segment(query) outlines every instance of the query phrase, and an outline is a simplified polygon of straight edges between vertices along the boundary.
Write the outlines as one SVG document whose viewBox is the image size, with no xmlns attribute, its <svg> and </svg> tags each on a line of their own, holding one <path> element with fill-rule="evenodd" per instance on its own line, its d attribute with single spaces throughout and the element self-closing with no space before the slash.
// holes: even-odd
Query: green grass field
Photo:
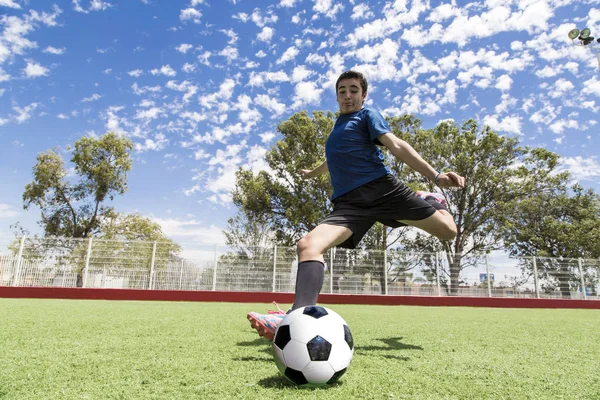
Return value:
<svg viewBox="0 0 600 400">
<path fill-rule="evenodd" d="M 356 346 L 351 368 L 334 387 L 316 389 L 302 389 L 294 386 L 279 374 L 272 357 L 270 342 L 259 338 L 250 327 L 245 315 L 249 311 L 264 311 L 268 305 L 260 304 L 48 300 L 0 299 L 0 399 L 383 399 L 600 399 L 600 312 L 595 310 L 549 310 L 336 305 L 328 306 L 345 318 L 352 330 Z"/>
</svg>

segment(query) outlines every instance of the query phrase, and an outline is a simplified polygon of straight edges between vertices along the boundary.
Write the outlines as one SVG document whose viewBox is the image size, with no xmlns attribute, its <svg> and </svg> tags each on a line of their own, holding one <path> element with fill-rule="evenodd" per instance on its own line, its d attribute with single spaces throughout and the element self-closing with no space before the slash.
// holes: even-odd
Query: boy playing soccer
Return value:
<svg viewBox="0 0 600 400">
<path fill-rule="evenodd" d="M 383 162 L 383 154 L 378 145 L 383 145 L 398 159 L 441 187 L 464 187 L 465 179 L 454 172 L 443 173 L 435 170 L 407 143 L 393 135 L 383 116 L 375 109 L 363 106 L 367 94 L 368 82 L 360 72 L 348 71 L 341 74 L 336 83 L 336 92 L 340 113 L 325 145 L 326 160 L 313 170 L 301 170 L 302 177 L 307 180 L 329 171 L 333 192 L 332 199 L 333 211 L 316 227 L 297 243 L 298 265 L 294 302 L 292 310 L 310 305 L 315 305 L 324 280 L 324 253 L 333 246 L 355 249 L 362 238 L 376 221 L 393 228 L 407 225 L 417 227 L 443 240 L 451 240 L 457 235 L 457 228 L 452 216 L 446 208 L 446 199 L 438 193 L 413 192 L 394 177 Z M 261 314 L 250 312 L 247 317 L 259 334 L 270 340 L 286 312 L 279 310 Z"/>
</svg>

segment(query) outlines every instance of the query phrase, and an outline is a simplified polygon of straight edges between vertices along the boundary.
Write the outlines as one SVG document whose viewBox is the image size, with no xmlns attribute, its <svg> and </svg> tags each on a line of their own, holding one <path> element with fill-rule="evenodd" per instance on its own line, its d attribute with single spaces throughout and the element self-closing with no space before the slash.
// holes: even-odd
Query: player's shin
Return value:
<svg viewBox="0 0 600 400">
<path fill-rule="evenodd" d="M 296 281 L 295 296 L 293 310 L 298 308 L 316 304 L 318 296 L 324 281 L 324 263 L 316 260 L 302 261 L 298 264 L 298 268 Z"/>
</svg>

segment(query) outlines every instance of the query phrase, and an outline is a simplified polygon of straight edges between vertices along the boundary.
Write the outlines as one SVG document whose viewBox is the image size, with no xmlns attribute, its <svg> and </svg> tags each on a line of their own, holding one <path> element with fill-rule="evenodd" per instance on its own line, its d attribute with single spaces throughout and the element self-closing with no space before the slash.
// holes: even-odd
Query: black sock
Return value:
<svg viewBox="0 0 600 400">
<path fill-rule="evenodd" d="M 437 210 L 443 210 L 448 211 L 447 208 L 440 203 L 433 197 L 426 197 L 428 198 L 423 199 Z"/>
<path fill-rule="evenodd" d="M 302 261 L 298 265 L 294 303 L 291 310 L 311 305 L 316 305 L 317 299 L 324 281 L 324 263 L 316 260 Z"/>
</svg>

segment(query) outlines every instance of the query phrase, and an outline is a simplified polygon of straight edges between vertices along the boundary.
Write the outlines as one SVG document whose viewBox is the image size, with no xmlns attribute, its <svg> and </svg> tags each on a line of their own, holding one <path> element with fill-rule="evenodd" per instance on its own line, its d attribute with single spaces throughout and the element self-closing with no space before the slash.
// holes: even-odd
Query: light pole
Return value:
<svg viewBox="0 0 600 400">
<path fill-rule="evenodd" d="M 596 39 L 596 42 L 594 42 L 594 38 L 591 34 L 590 28 L 585 28 L 580 31 L 577 29 L 572 29 L 568 34 L 568 36 L 572 41 L 575 45 L 582 47 L 588 48 L 594 51 L 597 57 L 599 69 L 600 69 L 600 52 L 599 48 L 600 46 L 600 38 Z"/>
</svg>

